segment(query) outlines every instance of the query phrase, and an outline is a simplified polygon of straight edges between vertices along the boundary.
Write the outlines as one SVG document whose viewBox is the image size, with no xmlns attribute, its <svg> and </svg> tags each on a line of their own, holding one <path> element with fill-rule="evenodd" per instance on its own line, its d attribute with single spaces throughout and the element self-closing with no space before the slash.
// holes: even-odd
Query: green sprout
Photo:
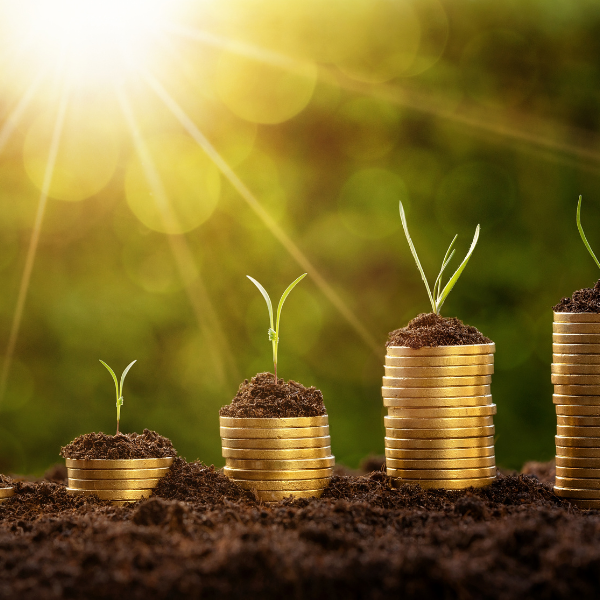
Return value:
<svg viewBox="0 0 600 600">
<path fill-rule="evenodd" d="M 308 274 L 304 273 L 291 283 L 283 293 L 279 302 L 276 319 L 276 323 L 274 328 L 274 319 L 272 303 L 268 294 L 264 287 L 260 283 L 250 276 L 247 276 L 249 280 L 253 282 L 263 296 L 267 304 L 270 320 L 270 327 L 268 330 L 268 339 L 272 342 L 275 383 L 278 383 L 277 374 L 277 355 L 279 339 L 279 328 L 281 311 L 285 300 L 294 287 Z"/>
<path fill-rule="evenodd" d="M 406 237 L 411 251 L 426 287 L 431 304 L 433 312 L 439 315 L 442 306 L 464 270 L 474 250 L 477 243 L 480 231 L 480 225 L 477 225 L 471 246 L 465 258 L 442 290 L 442 276 L 444 272 L 455 252 L 452 248 L 458 236 L 456 234 L 452 241 L 444 257 L 441 268 L 432 290 L 429 285 L 408 230 L 404 209 L 401 200 L 399 204 L 400 215 L 404 231 Z"/>
<path fill-rule="evenodd" d="M 128 372 L 133 365 L 137 360 L 132 361 L 124 370 L 121 377 L 120 384 L 114 372 L 109 365 L 104 362 L 105 361 L 99 360 L 106 368 L 112 376 L 115 383 L 116 389 L 116 395 L 117 421 L 117 425 L 116 434 L 119 435 L 120 411 L 121 407 L 124 403 L 123 394 L 123 384 L 126 376 Z"/>
<path fill-rule="evenodd" d="M 582 196 L 580 194 L 578 203 L 576 220 L 578 229 L 581 236 L 583 242 L 596 264 L 600 269 L 600 263 L 596 257 L 588 242 L 581 225 L 580 213 L 581 211 Z"/>
</svg>

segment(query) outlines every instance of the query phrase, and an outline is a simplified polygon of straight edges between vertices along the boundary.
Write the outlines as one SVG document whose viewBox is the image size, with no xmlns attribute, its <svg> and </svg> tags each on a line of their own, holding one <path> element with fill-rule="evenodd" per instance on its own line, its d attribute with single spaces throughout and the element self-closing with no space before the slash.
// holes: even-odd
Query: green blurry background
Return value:
<svg viewBox="0 0 600 600">
<path fill-rule="evenodd" d="M 466 253 L 477 222 L 482 228 L 479 246 L 442 312 L 475 326 L 496 342 L 495 398 L 498 464 L 510 468 L 553 457 L 555 425 L 550 378 L 552 305 L 575 290 L 592 285 L 599 276 L 574 226 L 577 196 L 584 196 L 583 221 L 591 245 L 600 250 L 600 62 L 600 5 L 597 1 L 487 0 L 228 0 L 220 2 L 180 2 L 150 45 L 143 68 L 108 68 L 106 73 L 84 61 L 66 73 L 47 61 L 43 39 L 17 49 L 18 36 L 1 36 L 0 107 L 4 128 L 0 134 L 0 351 L 6 351 L 53 135 L 64 109 L 58 153 L 24 311 L 0 411 L 0 472 L 39 473 L 58 459 L 59 448 L 81 433 L 115 430 L 114 386 L 99 358 L 119 372 L 133 359 L 138 359 L 127 378 L 121 425 L 125 432 L 151 428 L 172 439 L 181 455 L 221 466 L 218 409 L 231 400 L 242 380 L 272 367 L 266 306 L 246 274 L 256 277 L 276 299 L 294 278 L 308 269 L 309 275 L 287 299 L 281 323 L 280 375 L 322 389 L 330 416 L 333 449 L 338 462 L 354 467 L 369 453 L 383 453 L 383 414 L 380 389 L 387 334 L 430 306 L 401 229 L 397 200 L 404 201 L 411 232 L 425 270 L 433 280 L 452 235 L 459 233 L 458 254 Z M 200 147 L 205 136 L 233 172 L 225 177 Z"/>
</svg>

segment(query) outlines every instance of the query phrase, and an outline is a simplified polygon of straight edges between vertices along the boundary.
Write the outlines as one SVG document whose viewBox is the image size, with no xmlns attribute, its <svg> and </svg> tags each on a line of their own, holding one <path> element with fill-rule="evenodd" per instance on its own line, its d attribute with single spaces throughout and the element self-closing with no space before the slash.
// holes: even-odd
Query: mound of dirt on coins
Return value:
<svg viewBox="0 0 600 600">
<path fill-rule="evenodd" d="M 423 313 L 410 321 L 406 327 L 398 329 L 389 333 L 386 346 L 404 346 L 416 349 L 424 347 L 488 344 L 492 341 L 483 335 L 479 330 L 472 326 L 466 325 L 457 318 L 448 318 L 432 313 Z"/>
<path fill-rule="evenodd" d="M 61 448 L 60 457 L 74 459 L 112 459 L 163 458 L 176 456 L 177 452 L 169 439 L 160 435 L 154 431 L 144 429 L 143 434 L 131 433 L 125 434 L 109 435 L 102 433 L 89 433 L 78 437 L 69 444 Z"/>
<path fill-rule="evenodd" d="M 286 382 L 279 378 L 276 384 L 274 376 L 270 373 L 259 373 L 249 381 L 245 380 L 240 386 L 230 405 L 225 406 L 220 409 L 220 416 L 244 418 L 271 418 L 323 416 L 327 414 L 321 391 L 313 387 L 306 388 L 301 384 L 292 380 Z"/>
<path fill-rule="evenodd" d="M 593 288 L 585 288 L 578 290 L 573 293 L 571 298 L 563 298 L 558 304 L 553 307 L 553 312 L 578 313 L 600 313 L 600 280 L 598 280 Z"/>
</svg>

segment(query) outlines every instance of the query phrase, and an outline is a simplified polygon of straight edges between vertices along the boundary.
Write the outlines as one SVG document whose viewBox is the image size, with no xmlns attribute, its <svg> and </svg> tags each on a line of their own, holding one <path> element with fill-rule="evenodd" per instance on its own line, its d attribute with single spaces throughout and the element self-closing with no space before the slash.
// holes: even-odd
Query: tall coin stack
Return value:
<svg viewBox="0 0 600 600">
<path fill-rule="evenodd" d="M 554 313 L 552 381 L 554 388 L 553 401 L 556 407 L 557 421 L 556 452 L 556 480 L 554 490 L 557 496 L 568 499 L 581 508 L 600 508 L 600 313 Z"/>
<path fill-rule="evenodd" d="M 327 415 L 315 417 L 276 418 L 250 418 L 220 417 L 220 433 L 222 440 L 222 453 L 226 461 L 225 474 L 243 488 L 253 490 L 262 502 L 276 502 L 289 496 L 302 497 L 319 497 L 327 486 L 332 475 L 335 459 L 331 452 L 328 419 Z"/>
<path fill-rule="evenodd" d="M 136 501 L 150 496 L 162 477 L 167 474 L 173 462 L 173 457 L 166 458 L 140 459 L 117 459 L 113 460 L 97 459 L 82 460 L 72 459 L 66 459 L 66 463 L 68 475 L 68 493 L 79 495 L 95 495 L 104 500 L 111 500 L 113 504 L 123 504 Z"/>
<path fill-rule="evenodd" d="M 493 416 L 496 412 L 496 406 L 492 401 L 491 388 L 495 343 L 476 345 L 425 347 L 417 349 L 401 346 L 387 347 L 382 391 L 384 404 L 388 409 L 388 416 L 384 417 L 386 431 L 385 446 L 387 474 L 402 483 L 418 483 L 424 488 L 460 489 L 470 487 L 481 487 L 491 484 L 496 477 Z"/>
</svg>

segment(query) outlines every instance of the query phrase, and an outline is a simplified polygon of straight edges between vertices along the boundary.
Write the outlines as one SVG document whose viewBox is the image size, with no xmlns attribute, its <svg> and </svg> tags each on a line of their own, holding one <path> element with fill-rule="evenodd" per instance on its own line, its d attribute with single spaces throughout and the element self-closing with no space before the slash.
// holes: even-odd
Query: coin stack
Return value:
<svg viewBox="0 0 600 600">
<path fill-rule="evenodd" d="M 554 313 L 552 381 L 554 388 L 553 401 L 556 407 L 557 421 L 556 452 L 556 478 L 554 491 L 556 495 L 568 499 L 581 508 L 600 508 L 600 313 Z"/>
<path fill-rule="evenodd" d="M 496 412 L 496 405 L 492 403 L 491 383 L 495 345 L 491 343 L 478 345 L 424 347 L 417 349 L 401 346 L 387 347 L 382 391 L 384 406 L 388 408 L 388 416 L 384 417 L 386 430 L 385 447 L 387 474 L 399 483 L 418 483 L 424 488 L 462 489 L 469 487 L 481 487 L 491 484 L 496 477 L 493 416 Z"/>
<path fill-rule="evenodd" d="M 10 487 L 5 487 L 7 488 L 0 488 L 0 503 L 6 502 L 8 499 L 14 495 L 14 488 Z"/>
<path fill-rule="evenodd" d="M 65 459 L 68 473 L 68 493 L 80 495 L 95 495 L 101 499 L 111 500 L 113 504 L 123 504 L 149 497 L 161 478 L 167 474 L 173 462 L 173 457 L 166 458 L 140 459 L 119 459 L 113 460 L 93 459 L 87 460 Z"/>
<path fill-rule="evenodd" d="M 238 418 L 220 416 L 220 433 L 222 440 L 222 453 L 226 461 L 225 474 L 243 488 L 253 490 L 262 502 L 276 502 L 287 497 L 319 497 L 330 481 L 335 460 L 331 452 L 328 416 L 285 418 Z"/>
</svg>

